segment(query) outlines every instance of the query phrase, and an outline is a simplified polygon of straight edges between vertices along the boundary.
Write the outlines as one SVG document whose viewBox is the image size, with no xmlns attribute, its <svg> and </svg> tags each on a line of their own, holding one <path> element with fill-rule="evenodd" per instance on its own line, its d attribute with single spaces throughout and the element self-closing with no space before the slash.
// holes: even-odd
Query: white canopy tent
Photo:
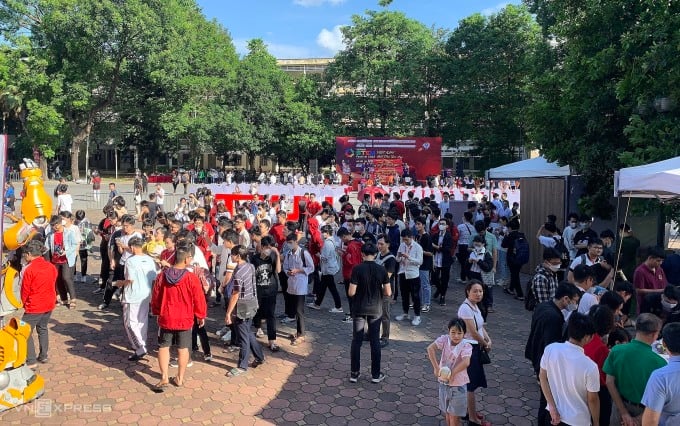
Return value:
<svg viewBox="0 0 680 426">
<path fill-rule="evenodd" d="M 615 172 L 614 180 L 615 196 L 646 198 L 658 198 L 663 200 L 667 200 L 680 197 L 680 157 L 676 157 L 667 160 L 640 166 L 625 168 Z"/>
<path fill-rule="evenodd" d="M 544 157 L 540 156 L 535 158 L 520 161 L 508 164 L 495 168 L 489 170 L 487 175 L 488 179 L 496 180 L 501 179 L 535 178 L 548 177 L 565 177 L 570 175 L 570 166 L 560 166 L 556 163 L 550 163 Z"/>
</svg>

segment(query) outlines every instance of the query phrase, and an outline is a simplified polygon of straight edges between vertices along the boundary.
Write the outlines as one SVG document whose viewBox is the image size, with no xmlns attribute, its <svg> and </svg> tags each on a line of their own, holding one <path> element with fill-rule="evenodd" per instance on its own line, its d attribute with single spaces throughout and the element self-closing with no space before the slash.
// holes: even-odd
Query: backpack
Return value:
<svg viewBox="0 0 680 426">
<path fill-rule="evenodd" d="M 186 174 L 182 174 L 180 178 L 181 183 L 183 184 L 188 183 L 188 178 Z"/>
<path fill-rule="evenodd" d="M 526 311 L 533 311 L 537 304 L 537 300 L 534 293 L 533 288 L 533 279 L 528 281 L 528 282 L 525 288 L 525 296 L 524 303 Z"/>
<path fill-rule="evenodd" d="M 554 240 L 556 244 L 554 248 L 560 253 L 560 256 L 562 267 L 568 267 L 570 258 L 569 251 L 566 247 L 562 239 L 555 238 L 553 237 Z"/>
<path fill-rule="evenodd" d="M 514 242 L 514 246 L 513 255 L 510 260 L 513 265 L 517 266 L 521 266 L 526 264 L 529 262 L 530 250 L 529 244 L 524 234 L 519 234 L 516 238 Z"/>
</svg>

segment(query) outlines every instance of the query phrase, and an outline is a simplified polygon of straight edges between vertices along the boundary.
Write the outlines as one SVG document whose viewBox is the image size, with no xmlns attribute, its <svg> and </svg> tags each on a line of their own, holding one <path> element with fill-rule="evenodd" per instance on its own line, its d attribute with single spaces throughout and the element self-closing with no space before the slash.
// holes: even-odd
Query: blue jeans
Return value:
<svg viewBox="0 0 680 426">
<path fill-rule="evenodd" d="M 431 297 L 431 292 L 430 271 L 428 270 L 419 270 L 420 280 L 420 289 L 421 303 L 424 305 L 430 305 Z"/>
<path fill-rule="evenodd" d="M 253 354 L 256 360 L 263 362 L 264 360 L 264 355 L 262 347 L 255 337 L 255 334 L 250 331 L 251 325 L 251 319 L 242 320 L 235 317 L 234 322 L 238 337 L 238 341 L 240 348 L 238 360 L 238 367 L 244 370 L 248 370 L 248 362 L 252 351 Z"/>
<path fill-rule="evenodd" d="M 372 316 L 355 316 L 353 322 L 354 326 L 352 343 L 351 344 L 351 372 L 360 372 L 360 356 L 361 348 L 364 338 L 364 329 L 367 322 L 368 324 L 368 330 L 371 349 L 371 373 L 373 378 L 379 377 L 380 373 L 381 358 L 380 335 L 381 316 Z"/>
</svg>

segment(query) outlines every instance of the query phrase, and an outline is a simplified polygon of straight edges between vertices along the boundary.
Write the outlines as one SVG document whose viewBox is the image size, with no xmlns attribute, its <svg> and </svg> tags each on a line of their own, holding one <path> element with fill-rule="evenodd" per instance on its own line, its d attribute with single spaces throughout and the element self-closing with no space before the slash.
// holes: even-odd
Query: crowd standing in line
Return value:
<svg viewBox="0 0 680 426">
<path fill-rule="evenodd" d="M 204 188 L 183 198 L 174 206 L 166 204 L 166 192 L 160 183 L 149 195 L 142 178 L 134 195 L 147 194 L 148 199 L 135 202 L 135 212 L 129 211 L 114 182 L 109 184 L 108 202 L 94 227 L 80 210 L 74 216 L 67 184 L 59 184 L 57 209 L 43 233 L 41 246 L 31 243 L 25 246 L 22 297 L 28 305 L 29 322 L 39 331 L 40 356 L 30 343 L 28 363 L 46 362 L 48 345 L 46 325 L 55 302 L 76 309 L 76 281 L 87 281 L 87 254 L 97 234 L 103 263 L 94 293 L 102 295 L 101 310 L 110 309 L 113 300 L 122 302 L 125 330 L 133 350 L 128 359 L 133 363 L 147 356 L 149 312 L 158 318 L 158 363 L 162 379 L 151 388 L 162 393 L 169 384 L 182 387 L 199 346 L 207 363 L 213 360 L 205 321 L 208 305 L 224 307 L 224 327 L 216 331 L 222 341 L 239 353 L 237 365 L 226 374 L 240 376 L 267 361 L 258 337 L 265 337 L 261 321 L 266 321 L 267 349 L 278 352 L 277 321 L 296 324 L 289 338 L 291 346 L 305 344 L 307 329 L 305 308 L 321 309 L 327 289 L 333 298 L 332 313 L 345 314 L 341 321 L 352 324 L 350 383 L 360 378 L 360 348 L 367 331 L 371 349 L 371 382 L 382 382 L 381 348 L 389 344 L 391 320 L 408 321 L 414 328 L 422 325 L 422 316 L 433 309 L 445 309 L 452 266 L 459 270 L 458 282 L 465 285 L 465 296 L 448 328 L 450 334 L 439 337 L 427 350 L 440 387 L 440 406 L 448 425 L 464 419 L 471 424 L 489 424 L 478 411 L 474 390 L 487 386 L 484 365 L 489 362 L 492 341 L 485 327 L 494 312 L 493 286 L 500 285 L 533 312 L 525 355 L 531 362 L 542 392 L 538 424 L 644 424 L 645 419 L 667 421 L 680 414 L 676 403 L 660 404 L 655 395 L 678 393 L 668 375 L 678 359 L 676 322 L 680 321 L 679 296 L 674 262 L 664 262 L 665 252 L 652 248 L 643 263 L 635 264 L 640 244 L 627 224 L 620 225 L 618 249 L 613 248 L 614 232 L 594 233 L 589 216 L 569 215 L 567 230 L 561 231 L 551 216 L 535 235 L 543 247 L 543 259 L 524 288 L 518 274 L 529 259 L 527 234 L 522 232 L 518 205 L 509 210 L 506 194 L 493 194 L 491 200 L 470 201 L 462 217 L 456 218 L 437 201 L 408 192 L 404 202 L 399 192 L 364 199 L 354 206 L 346 195 L 339 199 L 340 209 L 307 193 L 298 205 L 299 219 L 291 221 L 282 205 L 259 197 L 227 207 Z M 284 290 L 283 314 L 275 319 L 277 291 Z M 178 172 L 172 190 L 184 184 L 185 192 L 192 179 Z M 646 360 L 644 369 L 623 368 L 633 360 Z M 390 305 L 400 302 L 402 311 L 392 318 Z M 663 326 L 669 337 L 661 346 L 657 341 Z M 634 340 L 626 334 L 625 326 L 636 328 Z M 172 345 L 178 348 L 176 360 L 169 357 Z M 177 365 L 177 374 L 170 378 L 169 367 Z M 76 274 L 76 257 L 81 256 L 80 273 Z M 335 285 L 344 285 L 344 301 Z M 582 366 L 575 375 L 562 374 Z M 670 352 L 670 364 L 666 367 L 665 352 Z M 102 185 L 92 177 L 93 189 Z"/>
</svg>

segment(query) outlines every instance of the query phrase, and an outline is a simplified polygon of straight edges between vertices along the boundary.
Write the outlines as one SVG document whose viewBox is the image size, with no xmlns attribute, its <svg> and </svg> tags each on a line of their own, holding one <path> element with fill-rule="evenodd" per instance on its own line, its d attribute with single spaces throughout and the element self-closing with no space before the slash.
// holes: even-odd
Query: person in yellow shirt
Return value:
<svg viewBox="0 0 680 426">
<path fill-rule="evenodd" d="M 143 252 L 148 255 L 155 259 L 158 259 L 165 248 L 165 239 L 167 235 L 167 230 L 163 227 L 158 227 L 155 231 L 152 239 L 146 242 L 143 247 Z"/>
</svg>

